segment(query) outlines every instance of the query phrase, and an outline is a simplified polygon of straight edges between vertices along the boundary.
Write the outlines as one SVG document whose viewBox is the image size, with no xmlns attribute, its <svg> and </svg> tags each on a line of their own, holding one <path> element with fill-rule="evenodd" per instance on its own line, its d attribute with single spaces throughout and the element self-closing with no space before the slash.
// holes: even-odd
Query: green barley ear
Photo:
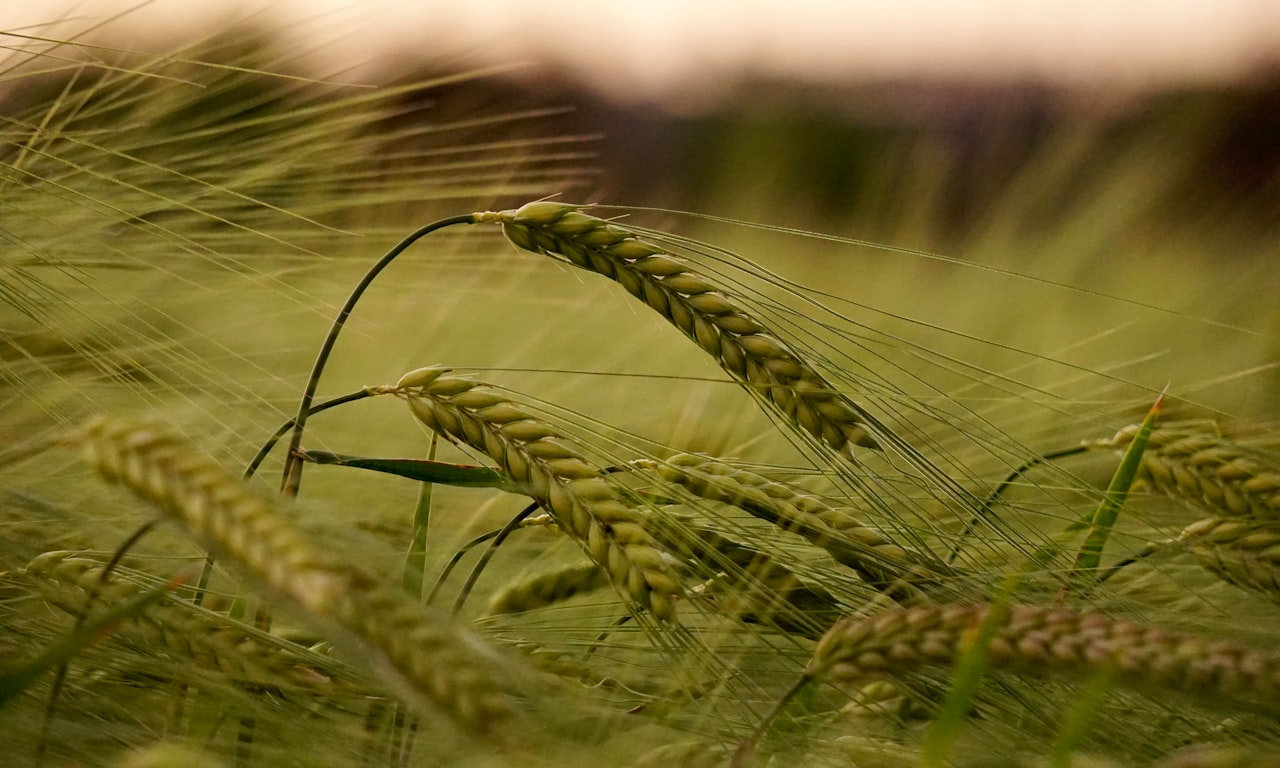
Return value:
<svg viewBox="0 0 1280 768">
<path fill-rule="evenodd" d="M 1176 542 L 1190 551 L 1201 566 L 1228 583 L 1264 594 L 1273 600 L 1280 601 L 1280 521 L 1227 518 L 1209 518 L 1194 523 L 1183 530 Z"/>
<path fill-rule="evenodd" d="M 833 559 L 858 573 L 871 585 L 902 601 L 926 600 L 926 590 L 939 585 L 955 572 L 935 559 L 899 545 L 878 529 L 868 526 L 842 511 L 831 507 L 816 497 L 800 493 L 793 488 L 709 457 L 696 454 L 679 454 L 665 462 L 639 461 L 636 465 L 653 471 L 665 482 L 681 486 L 696 496 L 733 505 L 784 530 L 793 532 L 829 553 Z"/>
<path fill-rule="evenodd" d="M 1216 515 L 1265 519 L 1280 519 L 1280 468 L 1266 461 L 1264 456 L 1202 428 L 1184 425 L 1156 426 L 1150 435 L 1137 476 L 1156 490 L 1169 496 L 1186 500 Z M 1139 425 L 1125 428 L 1109 439 L 1088 443 L 1089 448 L 1124 450 L 1139 432 Z"/>
<path fill-rule="evenodd" d="M 835 596 L 820 584 L 805 582 L 783 563 L 750 545 L 732 539 L 711 526 L 690 517 L 682 517 L 670 522 L 653 518 L 647 520 L 655 537 L 668 549 L 685 557 L 683 567 L 705 581 L 695 590 L 710 610 L 737 617 L 744 622 L 766 624 L 785 632 L 815 639 L 843 616 L 844 610 Z"/>
<path fill-rule="evenodd" d="M 124 486 L 240 564 L 280 594 L 291 599 L 314 617 L 334 623 L 359 639 L 380 672 L 411 697 L 428 701 L 464 728 L 490 733 L 512 718 L 515 703 L 510 692 L 513 664 L 472 633 L 421 605 L 400 590 L 382 587 L 372 576 L 335 559 L 190 444 L 158 427 L 99 417 L 85 426 L 78 436 L 86 462 L 106 480 Z"/>
<path fill-rule="evenodd" d="M 1183 634 L 1098 613 L 1062 608 L 1013 605 L 993 617 L 990 604 L 920 607 L 886 611 L 867 618 L 851 618 L 833 627 L 819 642 L 805 676 L 846 682 L 871 675 L 898 674 L 925 666 L 952 666 L 984 624 L 993 632 L 988 648 L 988 663 L 992 669 L 1027 673 L 1112 674 L 1118 683 L 1160 687 L 1212 701 L 1232 702 L 1250 707 L 1274 710 L 1280 687 L 1280 655 L 1211 638 Z"/>
<path fill-rule="evenodd" d="M 554 202 L 534 202 L 515 210 L 477 215 L 477 221 L 499 222 L 507 238 L 518 247 L 535 253 L 561 256 L 578 266 L 612 279 L 668 320 L 717 361 L 730 375 L 762 396 L 791 421 L 834 450 L 852 456 L 852 446 L 878 448 L 869 426 L 876 423 L 863 407 L 853 402 L 736 300 L 665 249 L 646 242 L 629 229 L 582 212 L 581 207 Z"/>
<path fill-rule="evenodd" d="M 444 375 L 445 369 L 422 369 L 406 374 L 395 386 L 380 389 L 406 399 L 415 417 L 427 427 L 452 439 L 457 439 L 492 458 L 515 485 L 538 502 L 553 517 L 558 525 L 581 544 L 589 557 L 607 573 L 617 589 L 661 621 L 674 621 L 682 588 L 663 551 L 642 524 L 639 515 L 573 445 L 568 437 L 514 405 L 505 396 L 478 382 Z"/>
<path fill-rule="evenodd" d="M 595 563 L 587 562 L 581 564 L 569 565 L 524 579 L 506 587 L 492 596 L 488 606 L 488 614 L 497 615 L 526 612 L 549 606 L 576 596 L 606 587 L 609 583 L 607 574 Z"/>
<path fill-rule="evenodd" d="M 368 695 L 368 687 L 357 684 L 350 670 L 338 663 L 242 623 L 202 609 L 180 600 L 169 599 L 116 625 L 114 634 L 139 648 L 162 653 L 167 658 L 217 672 L 240 684 L 318 695 L 330 695 L 343 692 Z M 102 583 L 103 562 L 74 552 L 57 551 L 40 554 L 24 569 L 45 602 L 77 617 L 92 607 L 89 600 L 91 589 L 107 609 L 134 599 L 145 591 L 134 582 L 118 578 Z"/>
</svg>

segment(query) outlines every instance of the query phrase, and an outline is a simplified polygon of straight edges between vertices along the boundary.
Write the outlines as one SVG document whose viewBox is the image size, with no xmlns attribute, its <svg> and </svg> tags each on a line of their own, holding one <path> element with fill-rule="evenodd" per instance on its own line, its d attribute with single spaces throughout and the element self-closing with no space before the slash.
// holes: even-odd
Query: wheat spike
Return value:
<svg viewBox="0 0 1280 768">
<path fill-rule="evenodd" d="M 322 549 L 192 446 L 156 426 L 99 418 L 86 425 L 79 437 L 86 462 L 108 481 L 123 485 L 230 556 L 279 593 L 295 601 L 314 616 L 334 622 L 362 640 L 379 670 L 408 692 L 425 697 L 460 724 L 474 730 L 491 731 L 512 715 L 511 664 L 475 636 L 417 603 L 399 590 L 383 588 L 370 576 L 346 564 L 324 556 Z"/>
<path fill-rule="evenodd" d="M 674 621 L 681 586 L 664 553 L 642 524 L 639 513 L 627 504 L 596 467 L 589 464 L 566 436 L 512 404 L 505 396 L 479 383 L 445 375 L 441 368 L 432 376 L 417 371 L 409 378 L 412 385 L 378 388 L 405 398 L 417 419 L 436 432 L 461 441 L 492 458 L 510 478 L 552 515 L 558 525 L 582 545 L 590 558 L 607 572 L 615 587 L 662 621 Z"/>
<path fill-rule="evenodd" d="M 1216 514 L 1272 520 L 1280 519 L 1280 471 L 1265 464 L 1241 446 L 1205 430 L 1173 425 L 1157 426 L 1152 432 L 1140 465 L 1138 478 L 1145 481 L 1155 489 L 1169 496 L 1186 499 Z M 1138 426 L 1129 426 L 1111 438 L 1090 443 L 1090 447 L 1124 450 L 1137 432 Z"/>
<path fill-rule="evenodd" d="M 588 562 L 563 567 L 549 572 L 537 574 L 509 586 L 491 596 L 488 608 L 489 615 L 497 615 L 525 612 L 549 606 L 575 596 L 599 589 L 609 584 L 607 575 L 596 563 Z"/>
<path fill-rule="evenodd" d="M 1177 541 L 1192 553 L 1199 564 L 1228 583 L 1265 594 L 1275 600 L 1280 600 L 1280 522 L 1229 518 L 1209 518 L 1194 523 L 1183 530 Z"/>
<path fill-rule="evenodd" d="M 829 447 L 852 456 L 852 446 L 878 447 L 868 428 L 874 421 L 862 407 L 843 395 L 827 379 L 729 295 L 666 250 L 646 242 L 629 229 L 582 212 L 577 206 L 551 202 L 534 202 L 515 210 L 479 214 L 476 220 L 500 223 L 507 238 L 516 246 L 538 254 L 559 255 L 578 266 L 612 279 L 667 319 L 719 363 L 729 374 L 763 396 L 792 422 Z"/>
<path fill-rule="evenodd" d="M 922 666 L 950 666 L 973 641 L 984 622 L 993 621 L 994 635 L 987 651 L 992 668 L 1016 672 L 1113 673 L 1121 683 L 1154 685 L 1203 697 L 1274 707 L 1274 698 L 1280 691 L 1280 655 L 1216 640 L 1178 633 L 1101 614 L 1070 609 L 1021 605 L 998 608 L 999 614 L 992 617 L 993 606 L 983 604 L 918 607 L 887 611 L 865 618 L 850 618 L 834 626 L 819 642 L 805 675 L 845 681 L 870 675 L 903 673 Z"/>
<path fill-rule="evenodd" d="M 802 537 L 826 551 L 838 562 L 854 570 L 874 587 L 902 600 L 919 600 L 925 597 L 922 589 L 939 583 L 939 579 L 951 573 L 945 566 L 915 551 L 896 544 L 882 532 L 823 502 L 815 497 L 803 494 L 788 486 L 731 466 L 713 458 L 696 454 L 679 454 L 664 462 L 642 461 L 635 464 L 655 471 L 663 481 L 682 486 L 698 497 L 727 503 Z"/>
</svg>

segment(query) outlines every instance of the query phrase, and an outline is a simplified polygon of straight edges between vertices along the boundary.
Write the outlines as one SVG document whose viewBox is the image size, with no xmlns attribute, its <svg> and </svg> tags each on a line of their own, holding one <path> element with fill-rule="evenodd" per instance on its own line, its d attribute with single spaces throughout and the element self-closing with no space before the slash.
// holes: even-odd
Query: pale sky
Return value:
<svg viewBox="0 0 1280 768">
<path fill-rule="evenodd" d="M 320 47 L 315 66 L 335 71 L 395 53 L 424 57 L 466 55 L 468 64 L 550 63 L 610 95 L 642 101 L 703 99 L 730 75 L 747 71 L 781 79 L 851 82 L 892 78 L 989 78 L 1128 87 L 1234 80 L 1268 57 L 1274 66 L 1280 59 L 1280 0 L 644 0 L 424 0 L 155 0 L 110 26 L 125 47 L 165 49 L 155 40 L 157 26 L 202 35 L 223 19 L 256 16 Z M 8 29 L 62 17 L 63 22 L 37 31 L 63 37 L 134 4 L 111 0 L 0 0 L 0 27 Z"/>
</svg>

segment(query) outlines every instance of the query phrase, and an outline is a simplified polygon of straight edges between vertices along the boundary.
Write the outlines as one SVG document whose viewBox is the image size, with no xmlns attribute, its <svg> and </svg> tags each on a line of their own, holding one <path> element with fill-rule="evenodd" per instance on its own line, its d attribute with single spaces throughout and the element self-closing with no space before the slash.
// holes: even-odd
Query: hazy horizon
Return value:
<svg viewBox="0 0 1280 768">
<path fill-rule="evenodd" d="M 123 3 L 116 0 L 90 0 L 7 8 L 1 27 L 63 40 L 128 10 L 86 39 L 162 54 L 174 41 L 195 39 L 229 23 L 250 20 L 279 31 L 314 51 L 305 58 L 323 74 L 346 72 L 356 76 L 379 62 L 454 59 L 473 65 L 531 64 L 548 66 L 616 99 L 674 104 L 714 101 L 724 82 L 749 76 L 802 83 L 836 84 L 908 79 L 959 79 L 1137 90 L 1192 84 L 1233 82 L 1266 65 L 1275 66 L 1280 45 L 1280 4 L 1263 0 L 1222 0 L 1216 3 L 1139 1 L 1120 4 L 1104 1 L 1019 3 L 1012 0 L 972 0 L 964 4 L 929 0 L 906 0 L 897 3 L 745 0 L 607 2 L 580 0 L 535 4 L 506 0 L 477 0 L 465 3 L 410 3 L 397 0 L 312 0 Z"/>
</svg>

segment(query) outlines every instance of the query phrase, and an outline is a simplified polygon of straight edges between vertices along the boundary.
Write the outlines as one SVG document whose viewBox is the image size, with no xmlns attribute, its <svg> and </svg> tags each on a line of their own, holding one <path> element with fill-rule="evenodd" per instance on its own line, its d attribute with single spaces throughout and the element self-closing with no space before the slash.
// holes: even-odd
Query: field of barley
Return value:
<svg viewBox="0 0 1280 768">
<path fill-rule="evenodd" d="M 159 56 L 9 32 L 0 78 L 0 752 L 11 765 L 126 766 L 1248 766 L 1280 765 L 1280 306 L 1280 181 L 1274 77 L 1229 90 L 1168 94 L 1097 112 L 1049 101 L 1009 113 L 993 108 L 1027 93 L 986 95 L 958 117 L 874 122 L 846 114 L 730 109 L 697 119 L 625 112 L 481 69 L 402 76 L 372 87 L 297 69 L 299 52 L 273 37 L 241 29 Z"/>
</svg>

